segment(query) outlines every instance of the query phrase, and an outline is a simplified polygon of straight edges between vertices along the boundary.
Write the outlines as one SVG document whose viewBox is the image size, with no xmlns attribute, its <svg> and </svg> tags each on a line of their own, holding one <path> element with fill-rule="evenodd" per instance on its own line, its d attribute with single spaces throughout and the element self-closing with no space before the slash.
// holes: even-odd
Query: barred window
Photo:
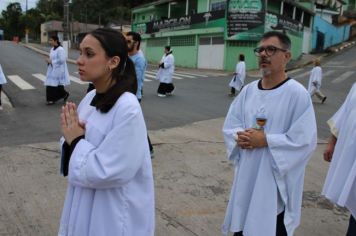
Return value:
<svg viewBox="0 0 356 236">
<path fill-rule="evenodd" d="M 196 42 L 195 41 L 195 36 L 193 35 L 191 36 L 187 36 L 171 37 L 170 40 L 170 45 L 173 46 L 195 46 Z"/>
<path fill-rule="evenodd" d="M 154 38 L 152 39 L 148 39 L 147 42 L 147 46 L 154 47 L 163 47 L 167 45 L 168 45 L 168 41 L 167 38 Z"/>
<path fill-rule="evenodd" d="M 252 48 L 256 47 L 257 43 L 258 42 L 250 41 L 228 41 L 228 46 L 237 47 L 252 47 Z"/>
</svg>

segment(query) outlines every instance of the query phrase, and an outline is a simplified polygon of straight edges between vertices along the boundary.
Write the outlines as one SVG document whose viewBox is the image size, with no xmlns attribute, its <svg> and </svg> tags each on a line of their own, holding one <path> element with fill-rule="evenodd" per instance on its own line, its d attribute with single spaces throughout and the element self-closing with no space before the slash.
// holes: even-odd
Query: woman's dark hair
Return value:
<svg viewBox="0 0 356 236">
<path fill-rule="evenodd" d="M 50 37 L 53 41 L 57 42 L 58 46 L 61 46 L 61 44 L 57 35 L 54 35 Z"/>
<path fill-rule="evenodd" d="M 118 56 L 120 59 L 119 65 L 111 71 L 112 75 L 112 78 L 116 83 L 110 88 L 97 100 L 96 104 L 96 108 L 105 113 L 109 111 L 114 105 L 119 97 L 125 92 L 130 92 L 136 95 L 137 89 L 137 82 L 134 64 L 133 63 L 128 56 L 128 49 L 125 37 L 119 32 L 115 30 L 106 28 L 100 28 L 93 31 L 89 34 L 98 40 L 106 53 L 107 57 L 112 58 L 110 57 Z"/>
</svg>

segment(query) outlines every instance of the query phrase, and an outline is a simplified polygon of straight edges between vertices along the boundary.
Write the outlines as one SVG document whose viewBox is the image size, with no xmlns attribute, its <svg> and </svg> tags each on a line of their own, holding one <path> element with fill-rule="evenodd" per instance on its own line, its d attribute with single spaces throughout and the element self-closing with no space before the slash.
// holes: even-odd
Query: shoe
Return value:
<svg viewBox="0 0 356 236">
<path fill-rule="evenodd" d="M 150 155 L 152 160 L 154 157 L 154 151 L 152 150 L 150 150 Z"/>
<path fill-rule="evenodd" d="M 168 96 L 172 96 L 175 90 L 175 88 L 172 88 L 174 89 L 170 92 L 167 92 L 166 95 Z"/>
<path fill-rule="evenodd" d="M 1 104 L 0 107 L 0 111 L 4 109 L 3 108 Z"/>
<path fill-rule="evenodd" d="M 48 101 L 47 100 L 46 105 L 54 105 L 56 103 L 52 101 Z"/>
<path fill-rule="evenodd" d="M 324 103 L 327 97 L 326 96 L 322 99 L 321 104 L 323 104 Z"/>
<path fill-rule="evenodd" d="M 166 94 L 162 94 L 158 93 L 157 96 L 160 97 L 166 97 Z"/>
<path fill-rule="evenodd" d="M 67 92 L 63 99 L 63 101 L 65 104 L 70 94 Z"/>
</svg>

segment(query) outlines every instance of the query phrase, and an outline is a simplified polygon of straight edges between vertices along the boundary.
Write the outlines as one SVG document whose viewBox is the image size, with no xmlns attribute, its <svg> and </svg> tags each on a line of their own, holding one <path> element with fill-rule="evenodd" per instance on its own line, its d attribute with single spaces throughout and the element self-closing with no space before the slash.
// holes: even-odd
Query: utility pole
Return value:
<svg viewBox="0 0 356 236">
<path fill-rule="evenodd" d="M 70 43 L 69 36 L 69 0 L 63 0 L 63 9 L 64 13 L 63 20 L 63 45 L 62 45 L 66 53 L 67 58 L 68 56 L 68 52 Z"/>
<path fill-rule="evenodd" d="M 25 7 L 26 11 L 25 13 L 26 19 L 25 34 L 25 42 L 27 45 L 28 41 L 28 35 L 29 31 L 28 26 L 28 20 L 27 16 L 28 6 L 28 0 L 26 0 L 26 9 Z"/>
</svg>

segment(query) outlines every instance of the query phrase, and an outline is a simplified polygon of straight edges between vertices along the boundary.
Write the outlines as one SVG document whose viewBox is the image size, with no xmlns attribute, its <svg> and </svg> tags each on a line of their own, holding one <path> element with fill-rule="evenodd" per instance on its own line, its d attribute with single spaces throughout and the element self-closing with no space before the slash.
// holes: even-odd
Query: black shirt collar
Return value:
<svg viewBox="0 0 356 236">
<path fill-rule="evenodd" d="M 268 89 L 264 89 L 262 86 L 262 80 L 261 78 L 258 82 L 258 89 L 263 90 L 272 90 L 276 89 L 281 86 L 289 80 L 292 78 L 288 77 L 287 78 L 272 88 Z"/>
</svg>

